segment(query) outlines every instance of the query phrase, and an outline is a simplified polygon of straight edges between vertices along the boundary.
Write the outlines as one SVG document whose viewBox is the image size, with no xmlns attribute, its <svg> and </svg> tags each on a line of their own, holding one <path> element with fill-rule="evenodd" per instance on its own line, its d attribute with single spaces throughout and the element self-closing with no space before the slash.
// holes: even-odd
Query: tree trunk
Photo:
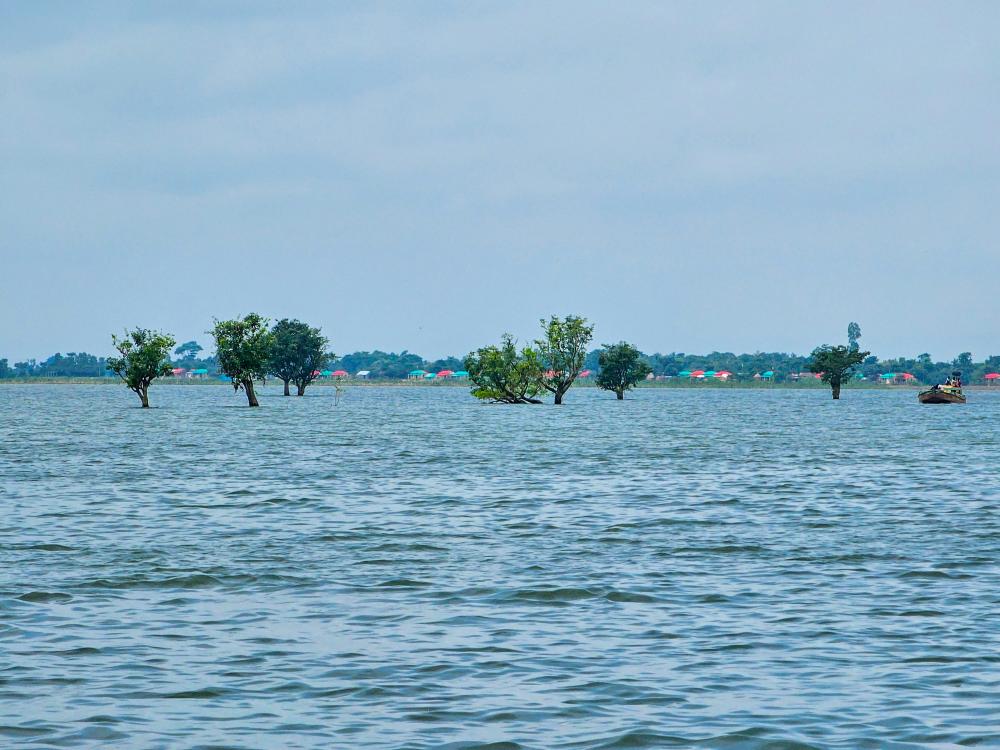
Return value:
<svg viewBox="0 0 1000 750">
<path fill-rule="evenodd" d="M 142 408 L 149 408 L 148 389 L 143 388 L 138 391 L 139 397 L 141 401 Z"/>
<path fill-rule="evenodd" d="M 832 391 L 832 396 L 835 401 L 840 399 L 841 383 L 831 383 Z"/>
<path fill-rule="evenodd" d="M 248 407 L 259 407 L 259 403 L 255 393 L 253 381 L 249 379 L 243 383 L 248 400 Z"/>
<path fill-rule="evenodd" d="M 306 388 L 306 384 L 304 383 L 300 383 L 298 384 L 297 385 L 297 393 L 296 395 L 300 397 L 303 396 Z"/>
<path fill-rule="evenodd" d="M 283 395 L 286 396 L 290 396 L 290 389 L 289 385 L 290 381 L 286 379 L 286 380 L 282 381 L 284 382 L 284 390 Z"/>
<path fill-rule="evenodd" d="M 618 389 L 620 390 L 616 390 L 617 400 L 624 400 L 624 390 L 622 389 Z"/>
<path fill-rule="evenodd" d="M 556 391 L 554 395 L 555 396 L 554 403 L 556 405 L 561 405 L 562 403 L 562 399 L 563 393 L 560 391 Z"/>
</svg>

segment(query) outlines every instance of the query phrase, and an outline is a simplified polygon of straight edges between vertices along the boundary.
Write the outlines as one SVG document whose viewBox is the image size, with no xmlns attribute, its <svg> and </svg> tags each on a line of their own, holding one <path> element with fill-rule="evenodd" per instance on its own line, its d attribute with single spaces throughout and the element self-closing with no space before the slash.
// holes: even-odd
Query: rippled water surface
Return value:
<svg viewBox="0 0 1000 750">
<path fill-rule="evenodd" d="M 127 389 L 107 386 L 3 386 L 0 394 L 0 746 L 144 748 L 868 748 L 1000 747 L 1000 395 L 973 393 L 967 406 L 921 407 L 912 392 L 848 391 L 838 404 L 824 391 L 642 389 L 622 404 L 592 389 L 574 389 L 563 408 L 479 406 L 463 388 L 353 388 L 335 405 L 332 388 L 314 388 L 301 400 L 266 388 L 260 410 L 249 410 L 227 387 L 153 387 L 153 410 L 141 410 Z"/>
</svg>

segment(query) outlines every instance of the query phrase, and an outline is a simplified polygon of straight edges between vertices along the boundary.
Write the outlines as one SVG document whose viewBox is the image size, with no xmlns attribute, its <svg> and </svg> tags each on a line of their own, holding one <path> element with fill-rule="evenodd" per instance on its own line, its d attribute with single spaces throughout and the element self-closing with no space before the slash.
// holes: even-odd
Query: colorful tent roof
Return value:
<svg viewBox="0 0 1000 750">
<path fill-rule="evenodd" d="M 770 370 L 768 370 L 762 374 L 762 377 L 767 378 L 775 377 L 774 376 L 774 371 Z"/>
<path fill-rule="evenodd" d="M 464 377 L 469 377 L 469 373 L 464 370 L 460 370 L 453 373 L 453 377 L 457 378 Z"/>
<path fill-rule="evenodd" d="M 706 371 L 698 369 L 700 370 L 695 370 L 690 372 L 690 375 L 695 377 L 706 374 L 705 373 L 705 372 Z"/>
<path fill-rule="evenodd" d="M 882 379 L 895 379 L 896 375 L 896 373 L 885 373 L 878 376 Z"/>
<path fill-rule="evenodd" d="M 443 378 L 451 376 L 454 374 L 454 371 L 447 369 L 439 371 L 436 375 L 437 378 Z"/>
<path fill-rule="evenodd" d="M 170 371 L 172 375 L 178 375 L 182 374 L 186 371 L 185 368 L 174 368 Z"/>
<path fill-rule="evenodd" d="M 712 370 L 708 370 L 703 373 L 705 377 L 713 377 L 716 375 L 716 371 Z"/>
<path fill-rule="evenodd" d="M 343 370 L 338 370 L 331 373 L 335 377 L 346 377 L 350 374 L 347 371 Z"/>
<path fill-rule="evenodd" d="M 412 370 L 409 374 L 410 377 L 415 377 L 422 376 L 426 374 L 426 371 L 421 369 Z"/>
<path fill-rule="evenodd" d="M 902 376 L 904 380 L 908 380 L 915 379 L 915 378 L 916 377 L 909 373 L 903 373 Z"/>
<path fill-rule="evenodd" d="M 579 373 L 579 377 L 584 378 L 588 377 L 592 375 L 592 371 L 588 369 L 584 369 Z"/>
<path fill-rule="evenodd" d="M 689 370 L 684 370 L 678 373 L 678 377 L 690 377 L 693 373 Z"/>
<path fill-rule="evenodd" d="M 329 377 L 333 374 L 331 370 L 323 370 L 320 374 L 324 377 Z"/>
<path fill-rule="evenodd" d="M 1000 379 L 1000 373 L 989 373 L 984 376 L 986 380 L 993 380 Z"/>
<path fill-rule="evenodd" d="M 422 376 L 426 379 L 433 379 L 437 377 L 435 373 L 432 373 L 428 372 Z"/>
</svg>

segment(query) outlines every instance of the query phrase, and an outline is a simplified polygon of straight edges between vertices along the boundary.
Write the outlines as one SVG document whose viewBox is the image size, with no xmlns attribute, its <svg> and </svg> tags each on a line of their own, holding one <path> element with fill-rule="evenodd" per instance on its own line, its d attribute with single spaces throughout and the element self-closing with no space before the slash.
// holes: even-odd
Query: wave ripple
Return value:
<svg viewBox="0 0 1000 750">
<path fill-rule="evenodd" d="M 998 746 L 1000 539 L 1000 394 L 977 393 L 963 409 L 920 409 L 908 394 L 856 390 L 837 405 L 822 391 L 641 390 L 622 403 L 589 389 L 574 390 L 563 408 L 480 408 L 459 388 L 356 388 L 336 404 L 325 388 L 290 400 L 265 387 L 261 411 L 251 412 L 226 388 L 162 388 L 154 410 L 135 409 L 124 389 L 83 386 L 4 386 L 0 392 L 6 435 L 0 446 L 0 743 L 3 747 L 376 748 L 483 750 L 682 748 L 781 750 Z M 960 472 L 935 463 L 941 445 L 959 445 Z"/>
</svg>

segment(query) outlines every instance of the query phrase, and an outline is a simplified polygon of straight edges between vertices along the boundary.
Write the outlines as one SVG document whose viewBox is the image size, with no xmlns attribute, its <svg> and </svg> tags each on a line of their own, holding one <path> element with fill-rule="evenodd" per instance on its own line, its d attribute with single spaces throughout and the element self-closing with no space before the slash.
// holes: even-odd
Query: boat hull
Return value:
<svg viewBox="0 0 1000 750">
<path fill-rule="evenodd" d="M 921 391 L 918 395 L 918 399 L 921 404 L 950 404 L 955 403 L 962 404 L 966 403 L 966 397 L 960 392 L 951 391 L 942 389 Z"/>
</svg>

